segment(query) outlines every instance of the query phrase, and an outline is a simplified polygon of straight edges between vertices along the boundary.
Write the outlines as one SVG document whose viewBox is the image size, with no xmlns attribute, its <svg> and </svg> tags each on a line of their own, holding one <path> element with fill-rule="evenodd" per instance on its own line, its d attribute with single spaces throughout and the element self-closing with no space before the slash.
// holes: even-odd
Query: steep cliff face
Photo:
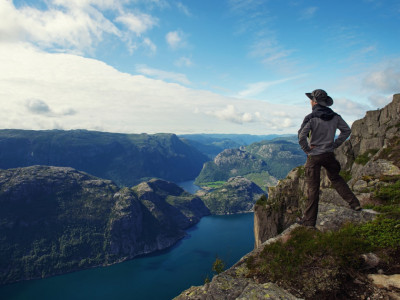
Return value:
<svg viewBox="0 0 400 300">
<path fill-rule="evenodd" d="M 306 186 L 303 167 L 294 168 L 285 179 L 279 181 L 278 185 L 269 189 L 269 197 L 258 201 L 255 207 L 255 229 L 256 247 L 231 268 L 213 278 L 211 282 L 199 287 L 193 287 L 180 294 L 176 299 L 289 299 L 355 299 L 398 299 L 398 277 L 395 273 L 398 267 L 389 266 L 384 272 L 389 271 L 390 275 L 367 275 L 368 270 L 376 273 L 380 258 L 373 253 L 363 254 L 367 248 L 352 248 L 357 242 L 363 244 L 371 236 L 360 234 L 354 228 L 366 228 L 367 232 L 373 236 L 373 243 L 384 236 L 393 242 L 389 248 L 378 248 L 393 251 L 390 256 L 395 265 L 399 260 L 398 245 L 400 238 L 398 234 L 400 193 L 400 171 L 399 167 L 400 145 L 400 95 L 395 95 L 393 102 L 378 112 L 368 112 L 365 118 L 354 123 L 353 128 L 354 135 L 335 152 L 344 167 L 343 173 L 363 205 L 369 203 L 387 205 L 379 208 L 392 206 L 392 219 L 377 218 L 377 213 L 371 209 L 358 212 L 349 209 L 347 205 L 330 186 L 325 174 L 321 179 L 322 186 L 317 226 L 320 232 L 293 223 L 297 216 L 301 216 L 306 199 Z M 367 227 L 348 227 L 347 230 L 336 232 L 345 222 L 363 223 L 375 219 L 374 223 L 363 224 Z M 381 276 L 392 282 L 390 284 L 372 283 L 370 279 Z M 384 226 L 388 231 L 376 228 L 384 219 Z M 344 260 L 345 252 L 352 250 L 351 255 Z M 305 265 L 296 265 L 303 256 Z M 362 128 L 368 125 L 369 129 L 365 128 L 365 135 Z M 334 231 L 327 234 L 323 231 Z M 337 249 L 339 254 L 334 254 Z"/>
<path fill-rule="evenodd" d="M 173 183 L 156 179 L 144 182 L 131 189 L 124 188 L 114 195 L 115 204 L 112 210 L 111 216 L 108 227 L 110 239 L 110 258 L 121 260 L 132 258 L 139 254 L 143 254 L 167 248 L 175 243 L 181 238 L 185 236 L 184 228 L 185 229 L 197 223 L 201 217 L 211 214 L 201 199 L 188 193 Z"/>
<path fill-rule="evenodd" d="M 175 184 L 160 180 L 145 182 L 133 188 L 120 188 L 111 181 L 98 178 L 71 168 L 40 166 L 23 168 L 0 170 L 0 284 L 4 284 L 27 279 L 40 278 L 95 266 L 111 264 L 171 246 L 185 235 L 184 229 L 198 222 L 202 216 L 208 215 L 209 211 L 198 197 L 188 194 Z"/>
<path fill-rule="evenodd" d="M 364 118 L 353 123 L 351 137 L 342 146 L 335 150 L 335 155 L 342 165 L 342 174 L 360 201 L 362 205 L 378 203 L 382 202 L 382 196 L 380 196 L 379 191 L 392 186 L 397 182 L 400 171 L 400 93 L 393 96 L 393 101 L 381 110 L 367 112 Z M 262 205 L 255 205 L 255 224 L 256 246 L 260 245 L 265 241 L 281 232 L 292 224 L 298 216 L 302 215 L 306 199 L 306 186 L 304 176 L 304 166 L 293 169 L 286 178 L 279 181 L 278 186 L 270 188 L 268 201 Z M 325 172 L 323 170 L 321 181 L 320 204 L 317 222 L 317 228 L 324 230 L 336 229 L 349 220 L 356 222 L 364 222 L 372 219 L 376 215 L 367 209 L 360 213 L 356 213 L 348 209 L 348 205 L 331 186 Z M 331 214 L 337 216 L 332 219 Z"/>
</svg>

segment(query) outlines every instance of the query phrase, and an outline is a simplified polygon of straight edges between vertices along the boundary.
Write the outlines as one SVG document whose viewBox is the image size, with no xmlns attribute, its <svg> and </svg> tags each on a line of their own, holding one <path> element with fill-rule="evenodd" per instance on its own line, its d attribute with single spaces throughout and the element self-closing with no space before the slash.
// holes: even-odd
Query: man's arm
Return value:
<svg viewBox="0 0 400 300">
<path fill-rule="evenodd" d="M 299 143 L 303 151 L 307 154 L 311 151 L 311 149 L 308 144 L 307 138 L 311 130 L 311 120 L 305 124 L 301 130 L 298 135 Z"/>
<path fill-rule="evenodd" d="M 340 131 L 340 134 L 338 138 L 334 141 L 333 146 L 334 148 L 338 148 L 350 135 L 351 134 L 351 130 L 347 123 L 344 121 L 340 115 L 338 115 L 338 119 L 339 118 L 337 127 Z"/>
</svg>

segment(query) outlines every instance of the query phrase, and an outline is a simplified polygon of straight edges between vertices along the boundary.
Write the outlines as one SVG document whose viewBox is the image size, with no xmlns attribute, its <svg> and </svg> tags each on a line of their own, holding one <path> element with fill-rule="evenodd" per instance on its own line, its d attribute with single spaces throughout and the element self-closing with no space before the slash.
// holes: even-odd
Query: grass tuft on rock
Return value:
<svg viewBox="0 0 400 300">
<path fill-rule="evenodd" d="M 268 200 L 266 195 L 263 195 L 257 200 L 256 205 L 264 206 L 268 204 Z"/>
<path fill-rule="evenodd" d="M 380 150 L 377 149 L 370 149 L 368 150 L 362 154 L 358 155 L 355 160 L 355 163 L 363 165 L 365 165 L 371 158 L 373 156 Z"/>
<path fill-rule="evenodd" d="M 375 191 L 374 196 L 384 201 L 386 204 L 391 205 L 396 204 L 400 204 L 400 180 L 397 180 L 396 182 L 383 186 L 380 187 Z"/>
<path fill-rule="evenodd" d="M 266 246 L 259 255 L 248 258 L 246 264 L 250 271 L 248 276 L 255 277 L 261 282 L 273 281 L 300 297 L 311 299 L 317 295 L 332 295 L 340 291 L 353 274 L 361 271 L 363 263 L 361 254 L 377 251 L 385 251 L 385 253 L 394 253 L 400 249 L 400 219 L 394 215 L 386 214 L 373 221 L 360 225 L 348 224 L 338 231 L 324 233 L 303 227 L 296 228 L 292 233 L 288 241 L 284 242 L 280 241 Z"/>
</svg>

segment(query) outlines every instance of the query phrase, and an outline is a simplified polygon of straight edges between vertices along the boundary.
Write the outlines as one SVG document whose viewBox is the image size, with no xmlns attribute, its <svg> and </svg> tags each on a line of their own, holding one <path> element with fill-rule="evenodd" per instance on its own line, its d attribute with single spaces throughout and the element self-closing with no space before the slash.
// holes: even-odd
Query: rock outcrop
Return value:
<svg viewBox="0 0 400 300">
<path fill-rule="evenodd" d="M 353 123 L 351 137 L 342 146 L 335 150 L 335 155 L 342 166 L 342 176 L 347 179 L 350 186 L 363 205 L 379 203 L 380 199 L 378 195 L 381 188 L 392 185 L 400 176 L 400 93 L 393 96 L 393 101 L 381 110 L 367 112 L 364 118 Z M 301 166 L 292 170 L 285 179 L 279 181 L 278 186 L 269 188 L 269 196 L 267 204 L 255 207 L 255 223 L 256 245 L 260 245 L 265 241 L 281 232 L 295 222 L 296 218 L 302 215 L 306 199 L 306 185 L 304 176 L 305 168 Z M 348 221 L 356 223 L 368 221 L 375 217 L 376 213 L 370 210 L 364 210 L 360 214 L 350 210 L 348 205 L 331 186 L 324 170 L 322 170 L 319 212 L 316 227 L 322 231 L 329 230 L 335 230 Z"/>
<path fill-rule="evenodd" d="M 304 209 L 306 198 L 306 185 L 304 175 L 304 167 L 297 167 L 291 171 L 285 179 L 280 180 L 276 187 L 269 187 L 269 199 L 260 199 L 255 206 L 255 216 L 254 228 L 256 243 L 255 249 L 244 257 L 230 269 L 214 277 L 211 282 L 199 287 L 192 287 L 174 299 L 182 300 L 190 299 L 296 299 L 294 295 L 273 284 L 253 275 L 249 276 L 248 262 L 251 257 L 259 257 L 266 246 L 278 243 L 283 244 L 290 240 L 292 231 L 299 229 L 315 231 L 303 227 L 294 223 L 297 217 L 301 216 Z M 335 153 L 343 168 L 343 175 L 363 205 L 372 204 L 379 204 L 383 201 L 390 204 L 391 197 L 399 197 L 400 179 L 400 94 L 396 94 L 391 103 L 381 110 L 367 113 L 364 119 L 355 122 L 352 127 L 353 133 L 350 139 L 343 144 Z M 317 228 L 321 231 L 335 231 L 347 222 L 358 223 L 364 223 L 375 219 L 379 213 L 369 209 L 365 209 L 360 212 L 352 211 L 348 206 L 332 188 L 326 175 L 321 176 L 321 189 Z M 373 274 L 368 277 L 352 278 L 355 290 L 344 291 L 346 295 L 353 299 L 400 299 L 398 291 L 398 275 L 394 274 L 389 275 Z M 375 269 L 379 263 L 379 258 L 374 254 L 367 253 L 362 256 L 360 252 L 360 259 L 364 259 L 364 269 Z M 310 282 L 318 284 L 319 280 L 325 281 L 325 287 L 330 288 L 329 278 L 335 278 L 335 269 L 332 274 L 325 274 L 327 278 L 311 278 Z M 335 296 L 326 294 L 313 299 L 330 299 Z M 310 286 L 311 289 L 320 290 L 320 286 Z M 274 292 L 265 290 L 273 286 Z M 314 270 L 310 274 L 320 274 Z M 291 290 L 297 295 L 296 288 Z M 395 261 L 399 261 L 398 256 Z M 341 288 L 336 286 L 336 290 Z"/>
<path fill-rule="evenodd" d="M 207 192 L 203 191 L 197 193 L 201 198 L 212 214 L 220 215 L 241 213 L 253 211 L 254 204 L 265 193 L 261 188 L 251 181 L 243 177 L 239 176 L 230 178 L 227 182 L 220 187 Z"/>
<path fill-rule="evenodd" d="M 24 168 L 0 170 L 0 285 L 22 280 L 41 278 L 96 266 L 107 265 L 130 259 L 136 256 L 167 248 L 185 236 L 184 229 L 198 222 L 202 216 L 208 215 L 209 211 L 199 197 L 191 195 L 173 183 L 160 180 L 152 180 L 131 188 L 120 188 L 110 180 L 104 180 L 74 169 L 64 167 L 32 166 Z"/>
</svg>

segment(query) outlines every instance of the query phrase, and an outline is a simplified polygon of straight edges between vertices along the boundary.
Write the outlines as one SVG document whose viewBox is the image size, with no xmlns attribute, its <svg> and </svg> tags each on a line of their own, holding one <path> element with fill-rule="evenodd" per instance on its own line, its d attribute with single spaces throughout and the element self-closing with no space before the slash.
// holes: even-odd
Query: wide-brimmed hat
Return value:
<svg viewBox="0 0 400 300">
<path fill-rule="evenodd" d="M 333 100 L 324 90 L 320 89 L 317 89 L 310 93 L 305 93 L 308 98 L 314 101 L 323 106 L 330 106 L 333 104 Z"/>
</svg>

